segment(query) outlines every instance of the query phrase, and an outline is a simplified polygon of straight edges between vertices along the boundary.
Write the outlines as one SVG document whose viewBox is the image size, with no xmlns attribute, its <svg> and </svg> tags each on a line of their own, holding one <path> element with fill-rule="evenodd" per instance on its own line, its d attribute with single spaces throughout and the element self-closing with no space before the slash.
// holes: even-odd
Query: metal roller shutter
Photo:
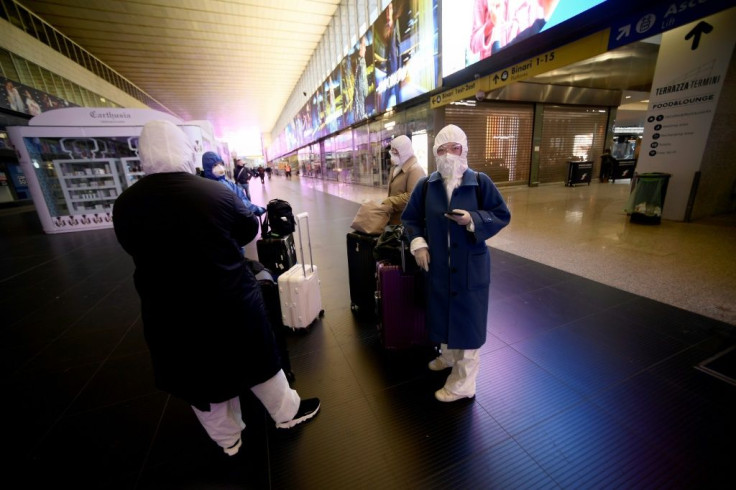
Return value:
<svg viewBox="0 0 736 490">
<path fill-rule="evenodd" d="M 599 171 L 600 158 L 605 140 L 608 116 L 607 109 L 599 107 L 561 106 L 552 106 L 546 105 L 544 109 L 542 136 L 539 158 L 539 175 L 538 179 L 540 183 L 561 182 L 566 180 L 568 161 L 573 160 L 594 161 L 593 175 L 597 176 Z"/>
<path fill-rule="evenodd" d="M 480 103 L 475 106 L 451 105 L 446 108 L 445 117 L 446 124 L 455 124 L 466 133 L 468 140 L 468 162 L 471 169 L 487 173 L 497 185 L 510 184 L 527 184 L 529 180 L 532 150 L 533 119 L 534 113 L 532 104 Z"/>
</svg>

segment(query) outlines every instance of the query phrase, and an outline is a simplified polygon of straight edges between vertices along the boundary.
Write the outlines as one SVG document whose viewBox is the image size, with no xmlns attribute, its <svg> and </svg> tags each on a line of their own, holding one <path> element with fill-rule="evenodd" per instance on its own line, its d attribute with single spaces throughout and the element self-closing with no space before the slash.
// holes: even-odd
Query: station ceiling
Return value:
<svg viewBox="0 0 736 490">
<path fill-rule="evenodd" d="M 93 0 L 20 0 L 22 4 L 129 80 L 184 120 L 210 120 L 219 136 L 243 127 L 257 127 L 260 132 L 270 132 L 330 23 L 341 0 Z"/>
</svg>

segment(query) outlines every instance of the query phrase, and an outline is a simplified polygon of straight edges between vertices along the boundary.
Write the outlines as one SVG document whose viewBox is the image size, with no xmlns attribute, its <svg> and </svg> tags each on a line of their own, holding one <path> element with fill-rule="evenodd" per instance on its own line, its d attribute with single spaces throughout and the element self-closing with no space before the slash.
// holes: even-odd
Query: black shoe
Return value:
<svg viewBox="0 0 736 490">
<path fill-rule="evenodd" d="M 299 408 L 295 416 L 290 420 L 285 422 L 277 423 L 275 427 L 285 429 L 291 428 L 298 424 L 309 420 L 316 415 L 320 408 L 320 400 L 317 398 L 311 398 L 309 399 L 301 400 Z"/>
</svg>

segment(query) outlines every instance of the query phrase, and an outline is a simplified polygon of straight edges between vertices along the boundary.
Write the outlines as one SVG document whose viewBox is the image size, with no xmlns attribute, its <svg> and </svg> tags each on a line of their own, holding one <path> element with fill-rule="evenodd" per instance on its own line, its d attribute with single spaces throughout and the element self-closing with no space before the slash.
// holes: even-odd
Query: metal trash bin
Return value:
<svg viewBox="0 0 736 490">
<path fill-rule="evenodd" d="M 630 222 L 644 224 L 660 224 L 668 185 L 671 174 L 659 172 L 635 174 L 632 183 L 632 190 L 627 203 L 625 211 L 630 215 Z"/>
<path fill-rule="evenodd" d="M 590 185 L 592 176 L 593 166 L 593 161 L 582 161 L 570 160 L 568 163 L 568 172 L 565 186 L 573 187 L 577 184 L 585 184 Z"/>
</svg>

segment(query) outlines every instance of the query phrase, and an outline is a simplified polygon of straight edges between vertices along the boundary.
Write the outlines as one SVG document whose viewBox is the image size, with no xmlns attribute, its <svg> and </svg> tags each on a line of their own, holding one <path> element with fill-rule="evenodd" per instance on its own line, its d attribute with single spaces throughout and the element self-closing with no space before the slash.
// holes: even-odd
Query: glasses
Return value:
<svg viewBox="0 0 736 490">
<path fill-rule="evenodd" d="M 391 150 L 390 148 L 390 153 L 394 155 L 399 155 L 399 151 L 396 149 L 392 148 Z"/>
<path fill-rule="evenodd" d="M 449 143 L 441 146 L 437 148 L 437 155 L 442 156 L 448 153 L 455 155 L 461 155 L 463 147 L 459 144 L 455 143 Z"/>
</svg>

